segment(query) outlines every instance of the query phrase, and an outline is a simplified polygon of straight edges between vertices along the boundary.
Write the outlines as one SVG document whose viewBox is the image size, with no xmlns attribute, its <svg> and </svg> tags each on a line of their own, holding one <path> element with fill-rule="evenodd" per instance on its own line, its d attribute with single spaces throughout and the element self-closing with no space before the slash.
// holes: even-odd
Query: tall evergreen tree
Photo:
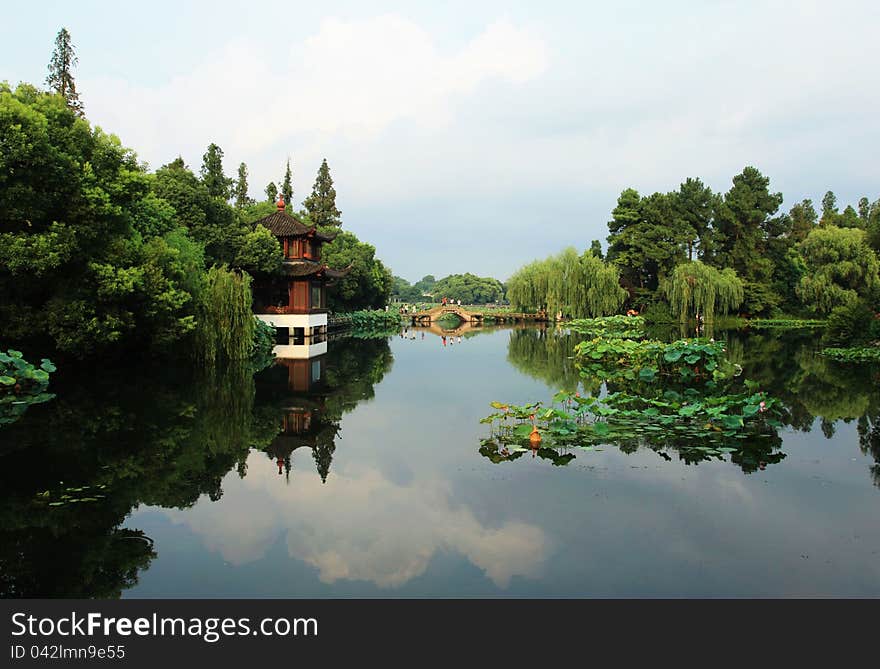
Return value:
<svg viewBox="0 0 880 669">
<path fill-rule="evenodd" d="M 207 188 L 210 195 L 214 197 L 219 197 L 225 200 L 229 200 L 229 190 L 232 180 L 227 178 L 224 174 L 222 165 L 223 153 L 222 149 L 213 142 L 208 147 L 206 152 L 203 156 L 203 161 L 200 171 L 201 180 Z"/>
<path fill-rule="evenodd" d="M 46 84 L 65 99 L 68 107 L 82 117 L 84 113 L 83 105 L 76 90 L 72 69 L 79 62 L 70 35 L 66 28 L 62 28 L 57 35 L 55 41 L 55 47 L 48 68 L 49 73 L 46 79 Z"/>
<path fill-rule="evenodd" d="M 867 197 L 862 197 L 858 202 L 858 215 L 862 222 L 862 228 L 867 227 L 868 222 L 869 218 L 870 209 L 870 205 L 869 201 Z"/>
<path fill-rule="evenodd" d="M 794 205 L 789 212 L 789 216 L 791 220 L 791 237 L 796 242 L 803 241 L 816 226 L 818 221 L 818 215 L 810 199 L 805 199 L 801 202 Z"/>
<path fill-rule="evenodd" d="M 780 296 L 771 287 L 774 265 L 773 259 L 784 255 L 784 245 L 792 243 L 787 239 L 791 226 L 791 221 L 787 215 L 777 216 L 777 212 L 783 200 L 782 194 L 769 192 L 769 179 L 757 169 L 750 166 L 733 178 L 733 185 L 720 202 L 715 217 L 716 236 L 718 250 L 714 258 L 714 264 L 719 267 L 732 267 L 746 285 L 746 310 L 753 314 L 769 312 L 779 304 Z"/>
<path fill-rule="evenodd" d="M 286 170 L 282 182 L 281 192 L 287 204 L 291 204 L 293 196 L 292 175 L 290 164 L 290 160 L 288 158 L 286 166 Z"/>
<path fill-rule="evenodd" d="M 336 193 L 326 159 L 324 159 L 318 171 L 311 195 L 304 200 L 303 204 L 309 214 L 312 221 L 319 226 L 342 226 L 341 213 L 337 208 L 335 203 Z"/>
<path fill-rule="evenodd" d="M 656 290 L 661 279 L 676 264 L 684 260 L 689 236 L 692 230 L 677 217 L 675 209 L 676 194 L 655 193 L 642 199 L 634 189 L 626 189 L 621 194 L 608 225 L 611 233 L 607 239 L 609 244 L 607 258 L 619 267 L 624 284 L 632 288 Z"/>
<path fill-rule="evenodd" d="M 820 225 L 835 225 L 838 214 L 837 205 L 837 199 L 835 194 L 830 190 L 823 196 L 822 203 L 822 216 L 820 220 Z"/>
<path fill-rule="evenodd" d="M 253 199 L 248 196 L 248 172 L 246 163 L 242 162 L 239 166 L 238 171 L 238 177 L 235 181 L 233 194 L 235 206 L 240 209 L 245 207 L 253 203 Z"/>
<path fill-rule="evenodd" d="M 715 197 L 710 188 L 703 183 L 699 178 L 689 178 L 680 185 L 679 191 L 675 195 L 675 206 L 676 214 L 683 225 L 689 227 L 687 246 L 688 260 L 694 260 L 694 248 L 698 247 L 698 254 L 701 259 L 707 259 L 711 254 L 711 227 L 715 205 Z"/>
<path fill-rule="evenodd" d="M 604 255 L 602 249 L 601 244 L 599 240 L 592 240 L 590 249 L 590 253 L 597 258 L 604 259 Z"/>
<path fill-rule="evenodd" d="M 267 197 L 268 202 L 273 203 L 277 200 L 278 191 L 277 187 L 274 182 L 270 182 L 266 187 L 264 191 Z"/>
</svg>

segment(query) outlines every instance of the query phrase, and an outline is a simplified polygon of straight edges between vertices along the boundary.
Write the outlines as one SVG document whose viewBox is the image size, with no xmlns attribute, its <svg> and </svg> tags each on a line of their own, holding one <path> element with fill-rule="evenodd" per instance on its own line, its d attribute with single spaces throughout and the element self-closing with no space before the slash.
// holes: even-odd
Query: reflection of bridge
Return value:
<svg viewBox="0 0 880 669">
<path fill-rule="evenodd" d="M 469 323 L 482 322 L 483 318 L 483 314 L 469 311 L 459 306 L 453 305 L 440 305 L 429 310 L 418 312 L 413 314 L 409 314 L 413 325 L 428 325 L 448 315 L 455 315 L 460 321 Z"/>
<path fill-rule="evenodd" d="M 484 319 L 504 322 L 547 321 L 546 313 L 541 312 L 534 314 L 499 312 L 475 312 L 456 305 L 440 305 L 429 310 L 404 315 L 410 317 L 412 325 L 427 326 L 446 316 L 456 316 L 462 323 L 481 324 Z"/>
</svg>

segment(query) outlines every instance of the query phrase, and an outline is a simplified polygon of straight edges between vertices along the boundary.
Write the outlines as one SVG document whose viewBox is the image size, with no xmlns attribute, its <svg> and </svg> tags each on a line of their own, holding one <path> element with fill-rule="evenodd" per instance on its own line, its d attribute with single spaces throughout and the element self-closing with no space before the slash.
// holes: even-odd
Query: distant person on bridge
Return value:
<svg viewBox="0 0 880 669">
<path fill-rule="evenodd" d="M 460 308 L 461 304 L 461 299 L 458 299 L 457 302 L 457 304 Z"/>
</svg>

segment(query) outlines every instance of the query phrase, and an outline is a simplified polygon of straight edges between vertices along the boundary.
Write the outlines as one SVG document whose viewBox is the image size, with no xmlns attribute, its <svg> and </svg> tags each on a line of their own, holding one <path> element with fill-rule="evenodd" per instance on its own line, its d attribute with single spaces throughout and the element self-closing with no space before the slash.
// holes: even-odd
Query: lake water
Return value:
<svg viewBox="0 0 880 669">
<path fill-rule="evenodd" d="M 479 451 L 491 402 L 547 401 L 560 388 L 574 389 L 579 379 L 569 356 L 577 337 L 555 330 L 486 328 L 444 340 L 434 332 L 416 330 L 416 338 L 332 339 L 319 359 L 276 365 L 252 378 L 244 369 L 186 376 L 156 369 L 77 372 L 76 378 L 52 377 L 56 400 L 31 407 L 17 423 L 0 429 L 0 596 L 74 597 L 473 597 L 880 596 L 880 395 L 877 369 L 837 366 L 816 355 L 816 337 L 808 331 L 729 333 L 730 356 L 786 406 L 780 448 L 738 463 L 715 459 L 689 463 L 674 449 L 604 447 L 600 452 L 577 451 L 570 461 L 543 453 L 495 463 Z"/>
</svg>

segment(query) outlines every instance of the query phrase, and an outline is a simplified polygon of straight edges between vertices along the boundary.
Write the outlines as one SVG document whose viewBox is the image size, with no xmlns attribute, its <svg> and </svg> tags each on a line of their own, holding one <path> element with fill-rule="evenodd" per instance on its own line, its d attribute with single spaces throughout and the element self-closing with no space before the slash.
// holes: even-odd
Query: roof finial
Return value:
<svg viewBox="0 0 880 669">
<path fill-rule="evenodd" d="M 283 193 L 279 193 L 278 196 L 277 207 L 279 211 L 284 211 L 286 206 L 284 200 Z"/>
</svg>

